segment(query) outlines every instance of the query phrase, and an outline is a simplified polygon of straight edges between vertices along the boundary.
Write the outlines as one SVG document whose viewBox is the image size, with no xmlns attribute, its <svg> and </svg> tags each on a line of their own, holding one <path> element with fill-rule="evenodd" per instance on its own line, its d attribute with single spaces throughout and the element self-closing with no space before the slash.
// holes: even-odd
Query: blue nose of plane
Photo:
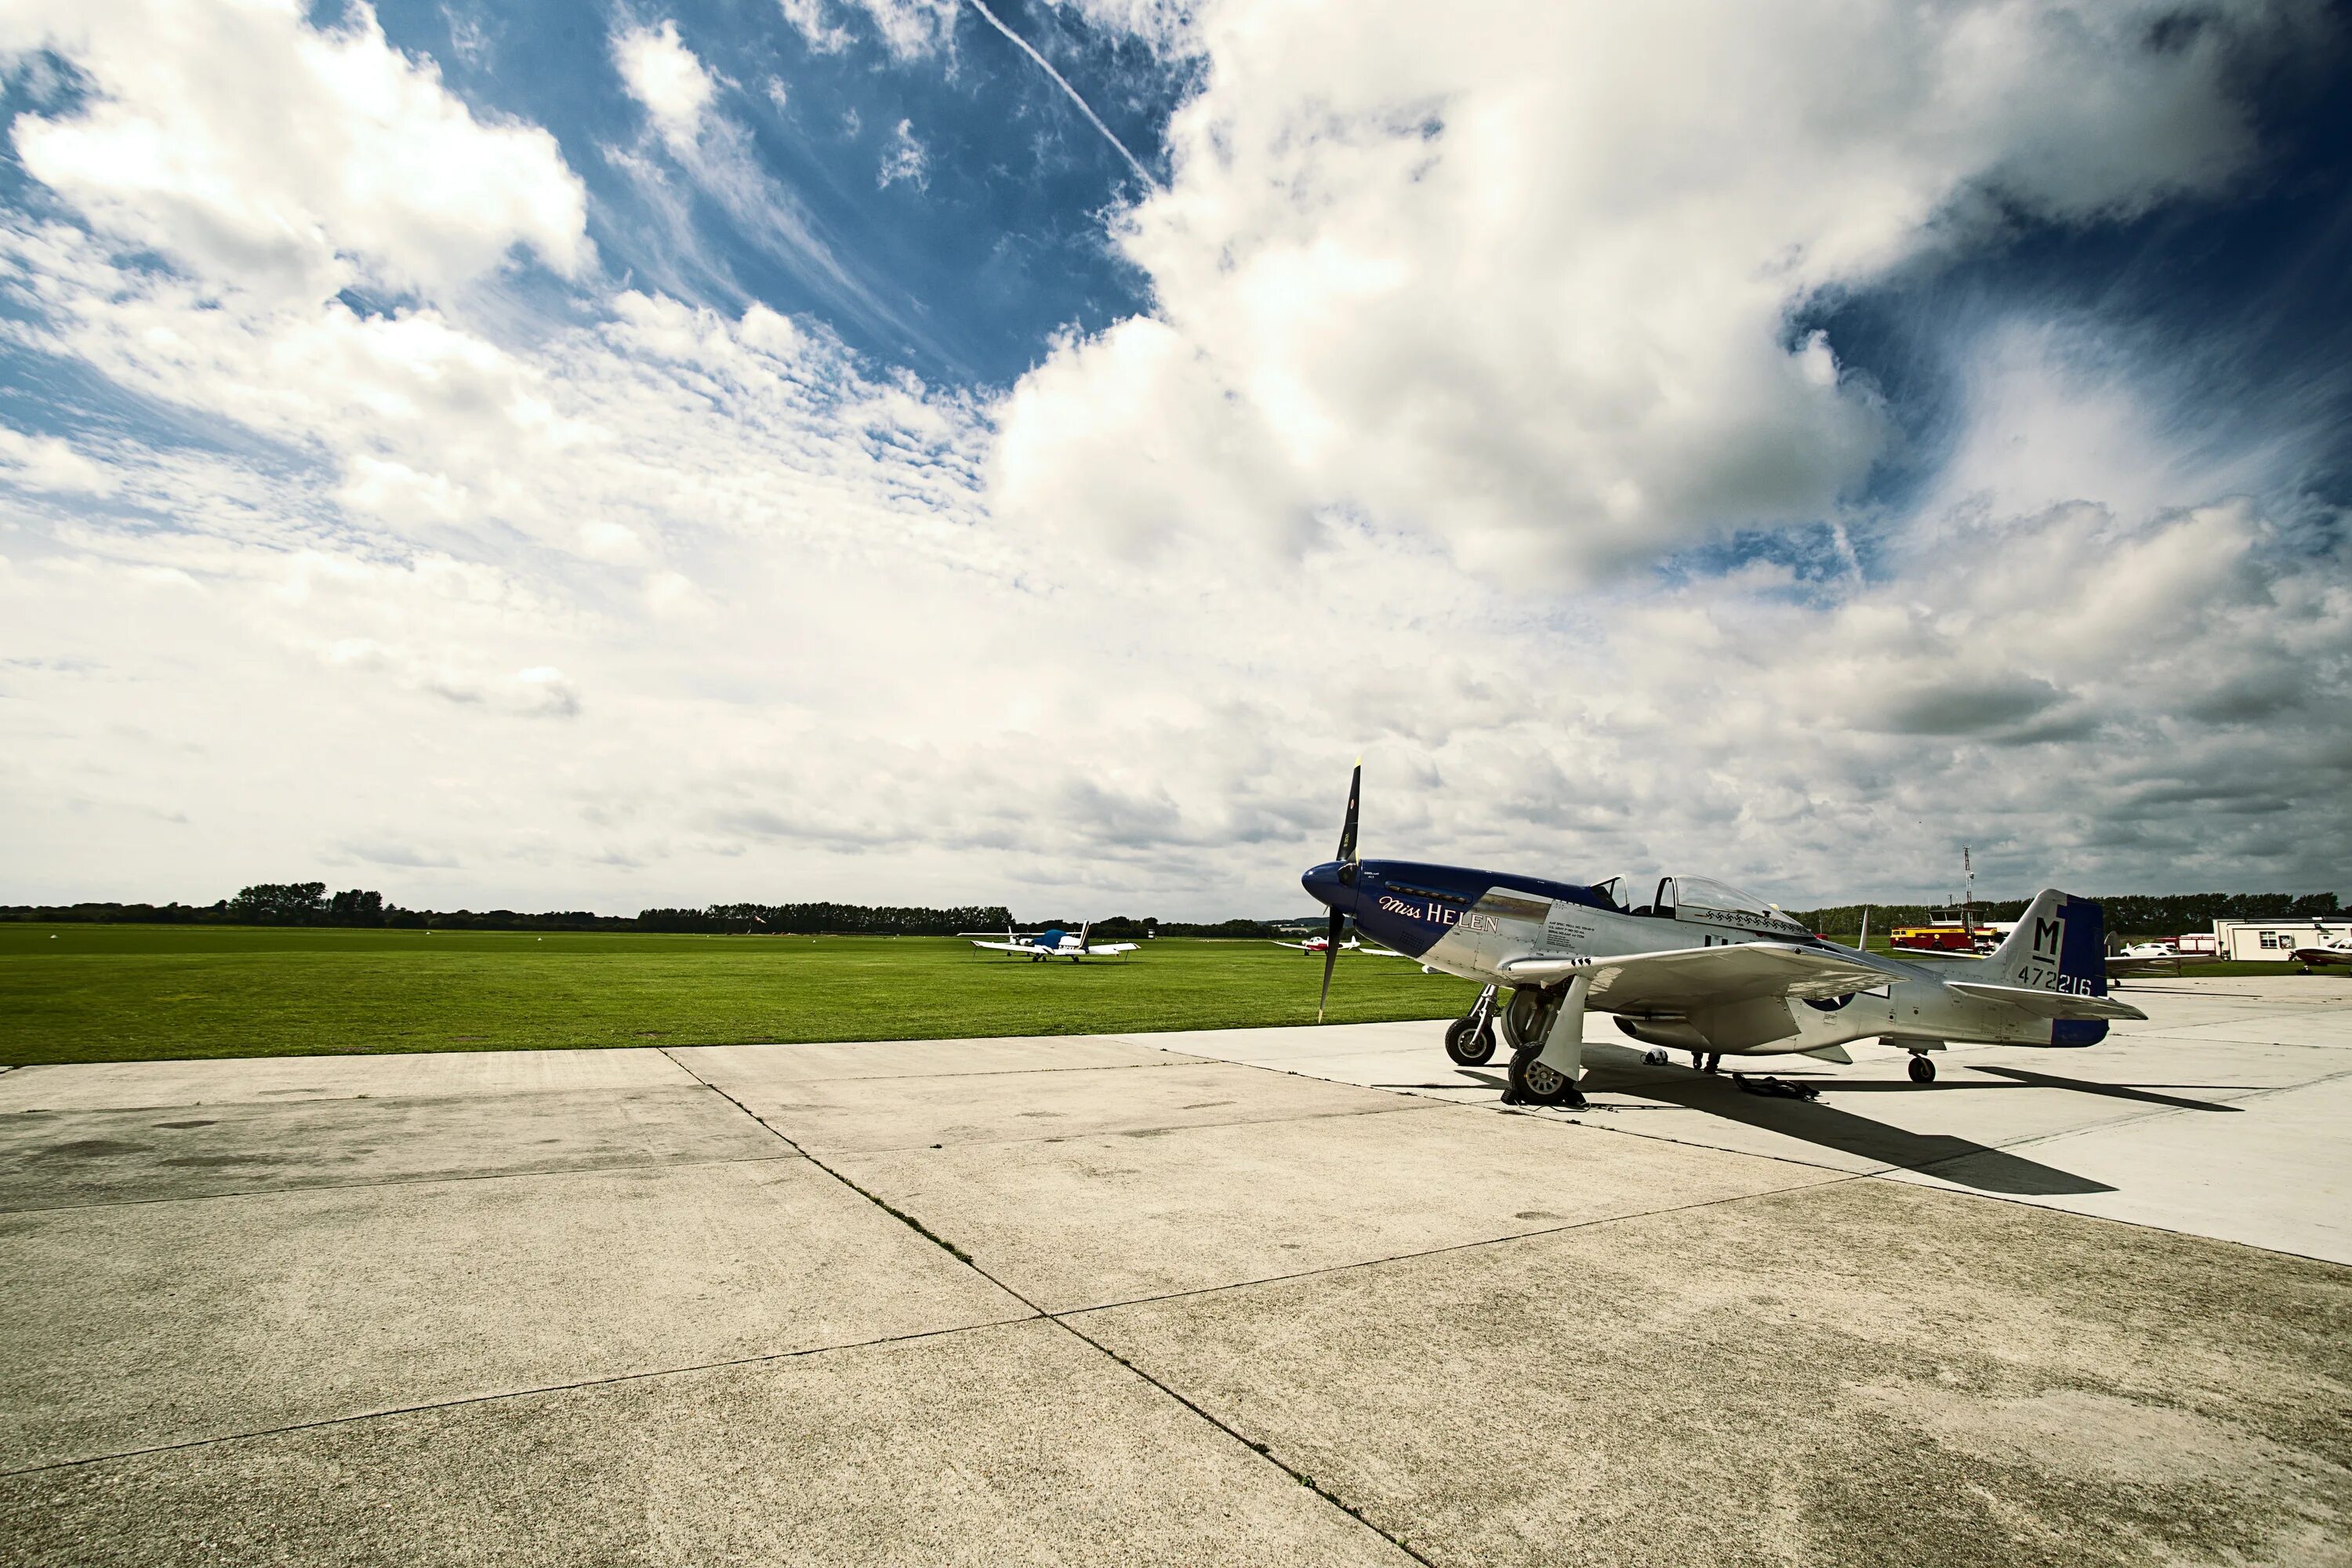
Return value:
<svg viewBox="0 0 2352 1568">
<path fill-rule="evenodd" d="M 1335 860 L 1316 866 L 1304 873 L 1301 879 L 1303 888 L 1320 903 L 1336 910 L 1353 910 L 1357 904 L 1356 888 L 1340 879 L 1344 862 Z"/>
</svg>

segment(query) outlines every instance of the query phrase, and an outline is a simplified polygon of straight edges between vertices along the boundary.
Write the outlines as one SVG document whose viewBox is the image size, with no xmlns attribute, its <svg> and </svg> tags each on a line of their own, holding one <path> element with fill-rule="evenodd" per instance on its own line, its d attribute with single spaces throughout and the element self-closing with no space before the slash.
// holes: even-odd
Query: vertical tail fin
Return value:
<svg viewBox="0 0 2352 1568">
<path fill-rule="evenodd" d="M 2038 895 L 2000 946 L 1985 961 L 1989 976 L 2000 984 L 2089 995 L 2106 995 L 2104 914 L 2099 903 L 2046 889 Z"/>
</svg>

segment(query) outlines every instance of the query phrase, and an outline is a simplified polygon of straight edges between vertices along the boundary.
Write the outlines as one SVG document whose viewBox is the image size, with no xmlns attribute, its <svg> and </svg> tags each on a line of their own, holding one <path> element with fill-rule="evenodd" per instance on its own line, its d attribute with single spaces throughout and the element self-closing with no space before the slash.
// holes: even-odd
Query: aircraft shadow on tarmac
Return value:
<svg viewBox="0 0 2352 1568">
<path fill-rule="evenodd" d="M 2204 1089 L 2243 1091 L 2243 1086 L 2209 1085 L 2140 1086 L 2104 1083 L 2001 1066 L 1969 1064 L 1971 1070 L 2013 1080 L 2009 1084 L 1939 1083 L 1925 1086 L 1886 1080 L 1838 1084 L 1840 1090 L 1859 1089 L 1867 1091 L 1917 1090 L 1923 1087 L 1931 1091 L 1979 1090 L 2021 1087 L 2054 1088 L 2178 1109 L 2237 1114 L 2242 1108 L 2156 1092 L 2158 1088 Z"/>
<path fill-rule="evenodd" d="M 2116 1191 L 2115 1187 L 1958 1135 L 1917 1133 L 1821 1103 L 1755 1095 L 1741 1090 L 1727 1075 L 1706 1075 L 1650 1068 L 1631 1052 L 1587 1045 L 1587 1089 L 1633 1094 L 1796 1139 L 1858 1159 L 1922 1173 L 1975 1191 L 2026 1196 L 2083 1195 Z M 2032 1083 L 1919 1086 L 1905 1081 L 1835 1080 L 1835 1092 L 1902 1089 L 1913 1093 L 2051 1086 L 2113 1094 L 2118 1088 L 2040 1074 L 2020 1074 Z M 2203 1110 L 2231 1109 L 2133 1090 L 2123 1097 Z M 1506 1081 L 1499 1074 L 1465 1070 L 1465 1075 L 1502 1089 Z"/>
</svg>

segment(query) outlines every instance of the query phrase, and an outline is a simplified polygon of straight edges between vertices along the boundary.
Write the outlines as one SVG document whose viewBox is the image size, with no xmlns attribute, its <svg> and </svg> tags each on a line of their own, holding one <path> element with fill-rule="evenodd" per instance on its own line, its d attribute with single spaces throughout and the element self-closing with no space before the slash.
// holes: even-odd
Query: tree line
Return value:
<svg viewBox="0 0 2352 1568">
<path fill-rule="evenodd" d="M 713 904 L 700 909 L 646 909 L 633 917 L 599 915 L 591 911 L 437 910 L 403 909 L 374 890 L 352 889 L 330 894 L 324 882 L 250 885 L 211 905 L 86 902 L 65 905 L 0 906 L 0 921 L 53 922 L 275 925 L 464 930 L 572 931 L 778 934 L 946 935 L 1060 928 L 1075 932 L 1086 922 L 1076 920 L 1016 921 L 1006 906 L 925 907 L 858 905 L 835 902 Z M 2209 928 L 2215 919 L 2304 920 L 2345 918 L 2335 892 L 2100 896 L 2110 935 L 2157 936 Z M 1202 923 L 1115 916 L 1092 921 L 1090 936 L 1108 941 L 1146 940 L 1158 935 L 1232 939 L 1265 938 L 1276 934 L 1276 921 L 1243 919 Z M 1816 932 L 1854 933 L 1865 905 L 1849 904 L 1790 912 L 1792 918 Z M 1936 905 L 1887 903 L 1867 905 L 1874 930 L 1927 922 Z M 2021 917 L 2031 900 L 1986 900 L 1975 906 L 1981 920 L 2004 921 Z"/>
<path fill-rule="evenodd" d="M 2103 895 L 2094 900 L 2102 905 L 2106 931 L 2111 936 L 2166 936 L 2210 928 L 2215 920 L 2279 921 L 2341 918 L 2344 914 L 2335 892 L 2299 895 L 2288 893 L 2150 895 Z M 1859 930 L 1862 912 L 1867 907 L 1873 928 L 1883 932 L 1900 925 L 1925 925 L 1933 910 L 1948 910 L 1951 905 L 1889 904 L 1832 906 L 1791 913 L 1791 918 L 1818 932 L 1854 933 Z M 2031 900 L 1979 901 L 1975 907 L 1979 921 L 2004 921 L 2021 918 Z"/>
<path fill-rule="evenodd" d="M 0 906 L 0 921 L 261 925 L 408 929 L 646 931 L 650 932 L 938 936 L 966 932 L 1033 931 L 1055 925 L 1076 932 L 1082 921 L 1017 921 L 1005 906 L 922 907 L 867 906 L 835 902 L 713 904 L 700 909 L 646 909 L 634 917 L 599 915 L 590 911 L 439 910 L 404 909 L 374 890 L 356 889 L 330 893 L 322 881 L 251 885 L 211 905 L 87 902 L 66 905 Z M 1092 937 L 1131 942 L 1163 935 L 1255 937 L 1273 934 L 1272 922 L 1239 920 L 1211 923 L 1163 922 L 1155 918 L 1116 916 L 1092 922 Z"/>
</svg>

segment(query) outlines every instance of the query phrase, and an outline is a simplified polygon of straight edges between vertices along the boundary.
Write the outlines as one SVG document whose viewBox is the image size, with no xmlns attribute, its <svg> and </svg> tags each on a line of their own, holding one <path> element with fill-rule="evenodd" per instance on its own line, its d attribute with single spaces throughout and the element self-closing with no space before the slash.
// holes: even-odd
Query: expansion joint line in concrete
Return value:
<svg viewBox="0 0 2352 1568">
<path fill-rule="evenodd" d="M 1055 1325 L 1281 1472 L 1414 1562 L 1428 1565 L 1432 1561 L 1407 1542 L 1371 1521 L 1360 1510 L 1275 1453 L 1268 1445 L 1250 1439 L 1221 1417 L 1070 1321 L 1067 1315 L 1045 1310 L 1015 1287 L 980 1265 L 961 1247 L 819 1158 L 725 1089 L 706 1080 L 673 1055 L 671 1060 L 727 1100 L 817 1169 L 944 1250 L 988 1283 L 1028 1310 L 1034 1317 Z"/>
<path fill-rule="evenodd" d="M 1338 1263 L 1301 1270 L 1068 1309 L 1062 1316 L 1076 1317 L 1140 1306 L 1201 1298 L 1411 1262 L 1461 1252 L 1503 1247 L 1591 1229 L 1696 1210 L 1760 1201 L 1799 1193 L 1816 1193 L 1832 1187 L 1871 1179 L 1867 1173 L 1840 1172 L 1826 1170 L 1821 1180 L 1602 1215 L 1556 1226 Z"/>
<path fill-rule="evenodd" d="M 353 1425 L 363 1422 L 726 1370 L 773 1364 L 820 1355 L 955 1336 L 1028 1320 L 1004 1319 L 751 1356 L 650 1369 L 359 1412 L 264 1428 L 249 1429 L 0 1469 L 0 1479 L 26 1476 Z"/>
</svg>

